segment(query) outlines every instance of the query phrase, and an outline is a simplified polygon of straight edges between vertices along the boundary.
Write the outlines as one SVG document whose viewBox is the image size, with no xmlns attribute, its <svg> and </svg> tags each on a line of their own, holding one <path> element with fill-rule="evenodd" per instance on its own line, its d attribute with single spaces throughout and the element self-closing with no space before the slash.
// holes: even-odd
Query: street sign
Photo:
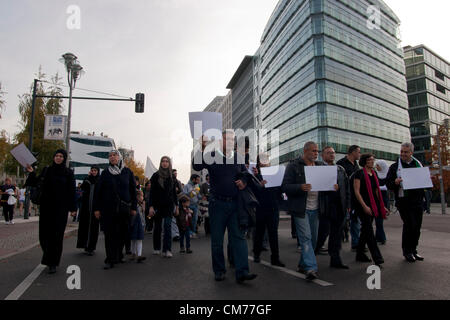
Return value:
<svg viewBox="0 0 450 320">
<path fill-rule="evenodd" d="M 44 139 L 47 140 L 65 140 L 66 135 L 67 121 L 67 116 L 61 115 L 47 115 L 45 116 Z"/>
</svg>

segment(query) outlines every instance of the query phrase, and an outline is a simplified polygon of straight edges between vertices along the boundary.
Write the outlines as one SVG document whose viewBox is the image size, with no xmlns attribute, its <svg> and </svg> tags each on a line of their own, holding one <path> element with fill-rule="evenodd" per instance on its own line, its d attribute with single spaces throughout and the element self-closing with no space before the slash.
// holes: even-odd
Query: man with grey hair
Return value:
<svg viewBox="0 0 450 320">
<path fill-rule="evenodd" d="M 399 158 L 395 163 L 391 165 L 386 178 L 386 186 L 395 193 L 396 205 L 400 213 L 401 218 L 403 222 L 402 243 L 403 254 L 407 262 L 423 261 L 425 259 L 417 253 L 417 248 L 419 241 L 423 215 L 423 211 L 422 200 L 424 196 L 424 189 L 404 190 L 402 182 L 402 170 L 405 168 L 412 168 L 423 167 L 419 160 L 413 157 L 414 147 L 412 143 L 407 142 L 401 145 L 401 153 Z"/>
<path fill-rule="evenodd" d="M 320 209 L 324 207 L 324 196 L 323 192 L 313 192 L 311 185 L 306 183 L 305 172 L 305 166 L 320 166 L 324 164 L 317 160 L 319 152 L 318 145 L 314 142 L 310 141 L 305 144 L 303 150 L 303 157 L 293 161 L 287 166 L 282 184 L 282 190 L 288 197 L 288 211 L 294 218 L 296 228 L 302 252 L 298 266 L 298 271 L 306 274 L 306 280 L 311 281 L 318 278 L 318 268 L 314 250 L 316 246 L 319 225 L 318 220 L 318 216 Z"/>
</svg>

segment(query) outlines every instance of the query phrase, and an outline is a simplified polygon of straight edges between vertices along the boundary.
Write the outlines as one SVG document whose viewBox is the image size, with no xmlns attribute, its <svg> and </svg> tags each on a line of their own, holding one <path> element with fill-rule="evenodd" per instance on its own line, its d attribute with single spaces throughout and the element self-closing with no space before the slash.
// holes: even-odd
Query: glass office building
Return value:
<svg viewBox="0 0 450 320">
<path fill-rule="evenodd" d="M 331 144 L 341 158 L 347 151 L 349 146 L 355 144 L 361 146 L 363 152 L 372 152 L 379 159 L 394 160 L 398 157 L 401 143 L 410 140 L 408 105 L 403 54 L 397 34 L 399 19 L 382 1 L 374 0 L 281 0 L 277 5 L 263 33 L 257 59 L 259 67 L 259 104 L 256 115 L 259 119 L 260 128 L 268 130 L 269 135 L 275 129 L 279 129 L 279 161 L 283 163 L 298 157 L 305 142 L 312 140 L 318 142 L 320 148 Z M 368 27 L 369 16 L 368 9 L 371 5 L 379 9 L 381 23 L 378 28 Z"/>
<path fill-rule="evenodd" d="M 450 96 L 449 92 L 450 88 L 450 64 L 444 59 L 423 45 L 414 47 L 408 46 L 404 48 L 404 52 L 410 117 L 412 142 L 415 144 L 415 156 L 424 163 L 429 164 L 430 161 L 426 161 L 425 153 L 430 151 L 433 141 L 431 136 L 437 134 L 437 125 L 442 124 L 444 120 L 450 118 Z"/>
</svg>

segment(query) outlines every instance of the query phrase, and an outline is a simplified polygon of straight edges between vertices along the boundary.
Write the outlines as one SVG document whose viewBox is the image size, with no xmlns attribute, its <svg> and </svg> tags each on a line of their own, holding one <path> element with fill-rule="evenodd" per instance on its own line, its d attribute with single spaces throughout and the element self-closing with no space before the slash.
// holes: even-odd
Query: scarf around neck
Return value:
<svg viewBox="0 0 450 320">
<path fill-rule="evenodd" d="M 377 206 L 373 195 L 371 182 L 367 171 L 365 167 L 363 169 L 365 180 L 366 186 L 368 191 L 370 202 L 370 206 L 372 210 L 374 213 L 375 217 L 377 217 L 381 214 L 378 211 L 378 206 Z M 376 174 L 374 170 L 372 169 L 371 171 L 376 183 L 378 196 L 378 199 L 380 203 L 381 213 L 382 218 L 386 220 L 386 212 L 384 203 L 380 188 L 378 179 Z"/>
</svg>

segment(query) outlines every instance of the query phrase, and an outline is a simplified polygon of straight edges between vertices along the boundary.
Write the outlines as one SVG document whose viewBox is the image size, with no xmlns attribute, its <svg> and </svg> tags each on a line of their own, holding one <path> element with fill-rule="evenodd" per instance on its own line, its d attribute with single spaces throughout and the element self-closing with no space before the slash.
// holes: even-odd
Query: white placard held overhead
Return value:
<svg viewBox="0 0 450 320">
<path fill-rule="evenodd" d="M 222 132 L 222 114 L 214 112 L 190 112 L 189 115 L 190 130 L 192 138 L 196 140 L 200 139 L 201 135 L 206 135 L 209 139 L 214 135 L 217 137 L 218 134 L 221 138 Z"/>
<path fill-rule="evenodd" d="M 312 184 L 312 191 L 334 191 L 334 185 L 337 184 L 337 166 L 305 166 L 305 172 L 306 184 Z"/>
<path fill-rule="evenodd" d="M 29 165 L 31 165 L 37 161 L 37 160 L 29 150 L 23 143 L 22 143 L 10 151 L 12 152 L 11 153 L 18 162 L 25 168 Z"/>
<path fill-rule="evenodd" d="M 248 172 L 253 175 L 253 168 L 256 168 L 256 165 L 258 164 L 251 162 L 249 164 Z"/>
<path fill-rule="evenodd" d="M 281 186 L 283 180 L 286 167 L 282 165 L 278 166 L 268 167 L 262 167 L 260 168 L 263 179 L 267 181 L 266 188 L 277 187 Z"/>
<path fill-rule="evenodd" d="M 65 140 L 66 136 L 67 118 L 67 116 L 61 115 L 46 115 L 45 118 L 44 135 L 44 139 L 47 140 Z"/>
<path fill-rule="evenodd" d="M 428 167 L 423 168 L 406 168 L 402 169 L 401 174 L 403 180 L 402 184 L 404 190 L 430 188 L 434 187 L 430 175 L 430 171 Z"/>
</svg>

